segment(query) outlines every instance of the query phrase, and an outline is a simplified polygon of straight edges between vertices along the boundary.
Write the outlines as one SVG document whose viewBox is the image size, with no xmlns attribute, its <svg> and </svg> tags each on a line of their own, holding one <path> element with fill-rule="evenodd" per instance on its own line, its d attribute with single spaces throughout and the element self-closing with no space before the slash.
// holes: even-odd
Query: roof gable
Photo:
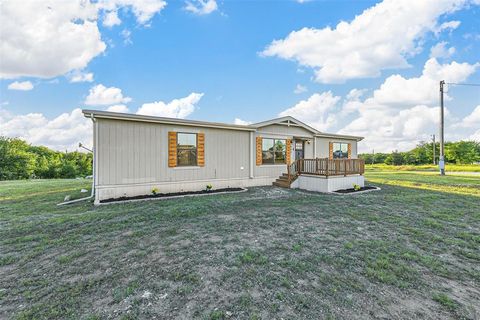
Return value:
<svg viewBox="0 0 480 320">
<path fill-rule="evenodd" d="M 286 116 L 284 117 L 278 118 L 265 121 L 257 123 L 251 124 L 252 127 L 259 128 L 275 124 L 285 125 L 288 126 L 292 126 L 301 127 L 315 134 L 317 134 L 321 132 L 312 127 L 290 116 Z"/>
</svg>

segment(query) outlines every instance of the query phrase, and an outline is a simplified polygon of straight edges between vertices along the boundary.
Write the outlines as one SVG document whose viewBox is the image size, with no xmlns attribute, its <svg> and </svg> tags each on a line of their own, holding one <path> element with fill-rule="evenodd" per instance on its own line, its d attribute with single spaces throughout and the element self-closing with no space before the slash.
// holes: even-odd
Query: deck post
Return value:
<svg viewBox="0 0 480 320">
<path fill-rule="evenodd" d="M 326 159 L 325 163 L 326 163 L 325 169 L 326 173 L 326 177 L 328 178 L 329 174 L 329 159 Z"/>
</svg>

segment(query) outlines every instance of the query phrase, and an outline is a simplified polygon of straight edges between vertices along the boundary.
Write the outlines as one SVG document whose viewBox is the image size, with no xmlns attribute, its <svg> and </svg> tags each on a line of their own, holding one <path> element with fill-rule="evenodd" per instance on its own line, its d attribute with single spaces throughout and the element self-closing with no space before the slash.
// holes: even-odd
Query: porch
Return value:
<svg viewBox="0 0 480 320">
<path fill-rule="evenodd" d="M 287 166 L 287 173 L 285 173 L 276 180 L 272 185 L 289 188 L 299 188 L 313 191 L 330 192 L 342 189 L 351 188 L 354 183 L 364 187 L 364 160 L 360 159 L 338 159 L 318 158 L 316 159 L 302 159 L 296 160 Z"/>
</svg>

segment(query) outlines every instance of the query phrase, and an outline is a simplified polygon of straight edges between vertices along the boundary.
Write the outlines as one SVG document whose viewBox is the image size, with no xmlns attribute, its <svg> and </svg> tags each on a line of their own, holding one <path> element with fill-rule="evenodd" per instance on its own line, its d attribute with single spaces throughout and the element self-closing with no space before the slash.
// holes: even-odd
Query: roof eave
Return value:
<svg viewBox="0 0 480 320">
<path fill-rule="evenodd" d="M 83 116 L 90 118 L 90 117 L 108 119 L 116 120 L 133 121 L 146 122 L 189 126 L 202 127 L 224 129 L 246 131 L 256 131 L 256 128 L 248 125 L 240 125 L 210 122 L 172 118 L 150 116 L 133 114 L 113 112 L 95 110 L 85 109 L 81 112 L 85 115 Z"/>
<path fill-rule="evenodd" d="M 320 134 L 316 134 L 315 137 L 339 138 L 353 140 L 360 141 L 364 139 L 364 137 L 358 136 L 346 135 L 338 134 L 322 133 L 318 133 Z"/>
</svg>

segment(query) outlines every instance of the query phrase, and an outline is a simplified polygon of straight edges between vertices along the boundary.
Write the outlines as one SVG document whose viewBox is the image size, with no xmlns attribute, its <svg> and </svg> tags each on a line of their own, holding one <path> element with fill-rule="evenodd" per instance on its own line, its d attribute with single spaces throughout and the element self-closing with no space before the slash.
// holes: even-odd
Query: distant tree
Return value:
<svg viewBox="0 0 480 320">
<path fill-rule="evenodd" d="M 366 164 L 373 164 L 384 163 L 387 156 L 387 154 L 383 153 L 374 153 L 376 154 L 370 153 L 362 153 L 364 154 L 359 154 L 359 158 L 362 159 L 364 159 Z"/>
<path fill-rule="evenodd" d="M 35 166 L 36 155 L 28 151 L 29 146 L 26 142 L 19 139 L 15 139 L 4 137 L 0 137 L 0 180 L 15 179 L 24 179 L 28 178 L 33 174 Z"/>
<path fill-rule="evenodd" d="M 449 162 L 453 162 L 459 164 L 471 164 L 475 162 L 480 161 L 480 143 L 473 141 L 460 141 L 453 143 L 446 143 L 445 148 L 445 153 L 446 157 Z"/>
<path fill-rule="evenodd" d="M 400 153 L 398 151 L 394 151 L 385 158 L 385 162 L 383 163 L 390 165 L 400 165 L 404 164 L 404 156 Z"/>
<path fill-rule="evenodd" d="M 20 139 L 12 138 L 0 137 L 0 180 L 35 178 L 74 178 L 78 176 L 84 177 L 92 174 L 92 164 L 93 156 L 91 153 L 73 152 L 61 152 L 55 151 L 43 146 L 32 146 Z"/>
</svg>

